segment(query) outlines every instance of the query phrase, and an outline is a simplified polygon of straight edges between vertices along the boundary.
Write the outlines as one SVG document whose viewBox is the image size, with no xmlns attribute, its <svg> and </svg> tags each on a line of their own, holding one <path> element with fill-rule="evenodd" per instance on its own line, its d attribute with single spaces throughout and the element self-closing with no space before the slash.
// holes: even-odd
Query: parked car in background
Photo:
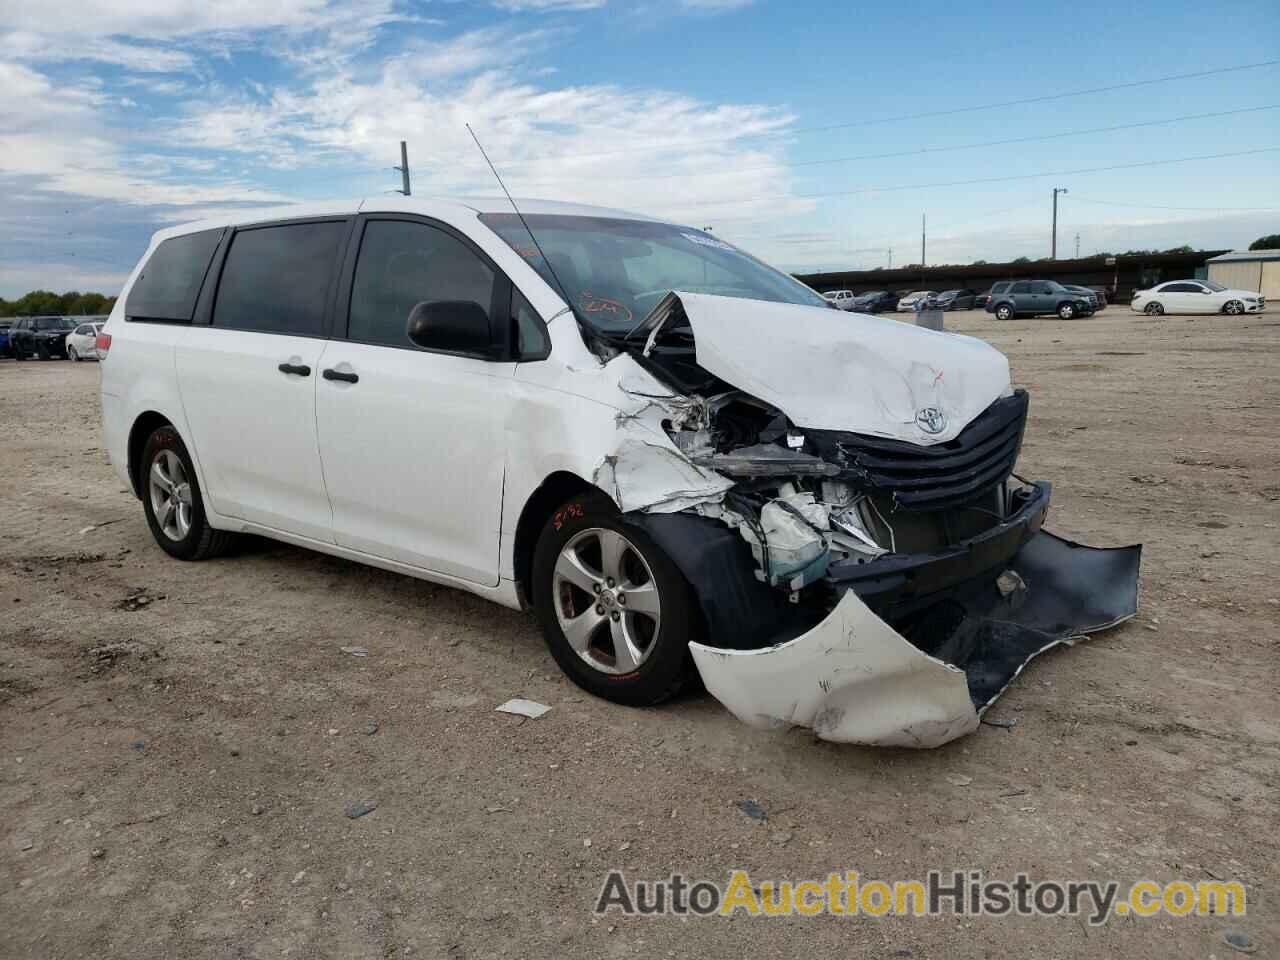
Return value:
<svg viewBox="0 0 1280 960">
<path fill-rule="evenodd" d="M 931 298 L 932 304 L 942 310 L 972 309 L 976 295 L 974 291 L 967 289 L 957 289 L 942 292 Z"/>
<path fill-rule="evenodd" d="M 909 294 L 899 300 L 896 306 L 896 310 L 900 312 L 913 312 L 916 308 L 919 301 L 923 300 L 936 295 L 936 291 L 916 291 Z"/>
<path fill-rule="evenodd" d="M 874 291 L 857 295 L 852 309 L 856 312 L 873 314 L 888 311 L 894 311 L 900 298 L 897 293 L 890 291 Z"/>
<path fill-rule="evenodd" d="M 852 291 L 848 290 L 840 290 L 836 291 L 832 291 L 822 294 L 823 298 L 837 308 L 842 310 L 849 311 L 854 309 L 853 305 L 855 297 Z"/>
<path fill-rule="evenodd" d="M 0 319 L 0 357 L 6 357 L 10 355 L 10 348 L 9 331 L 12 325 L 12 321 L 8 319 Z"/>
<path fill-rule="evenodd" d="M 1006 293 L 1012 285 L 1013 281 L 1000 281 L 993 284 L 991 288 L 984 294 L 979 294 L 975 299 L 974 309 L 986 309 L 992 298 L 998 295 Z"/>
<path fill-rule="evenodd" d="M 103 327 L 103 321 L 81 323 L 66 337 L 66 356 L 73 361 L 78 361 L 84 359 L 100 359 L 97 349 L 97 337 Z"/>
<path fill-rule="evenodd" d="M 1212 281 L 1183 280 L 1163 283 L 1146 290 L 1135 291 L 1130 304 L 1131 310 L 1151 315 L 1169 314 L 1209 314 L 1224 313 L 1230 315 L 1261 312 L 1265 310 L 1265 298 L 1257 291 L 1226 288 Z"/>
<path fill-rule="evenodd" d="M 10 347 L 15 358 L 21 360 L 34 356 L 43 360 L 66 357 L 65 342 L 67 335 L 77 326 L 71 318 L 46 316 L 17 318 L 10 330 Z"/>
<path fill-rule="evenodd" d="M 1052 281 L 1036 280 L 1013 281 L 1006 292 L 993 296 L 985 309 L 1001 320 L 1008 320 L 1020 315 L 1027 316 L 1054 314 L 1065 320 L 1094 313 L 1090 300 L 1079 294 L 1073 293 L 1062 285 Z"/>
<path fill-rule="evenodd" d="M 1106 304 L 1105 298 L 1094 289 L 1077 285 L 1062 285 L 1069 291 L 1079 295 L 1087 299 L 1095 312 L 1104 308 Z"/>
</svg>

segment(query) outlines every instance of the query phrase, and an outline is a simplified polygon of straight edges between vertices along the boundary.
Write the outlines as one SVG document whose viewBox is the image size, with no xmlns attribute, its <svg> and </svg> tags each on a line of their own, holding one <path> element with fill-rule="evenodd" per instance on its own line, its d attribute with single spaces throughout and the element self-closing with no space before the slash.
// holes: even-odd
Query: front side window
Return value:
<svg viewBox="0 0 1280 960">
<path fill-rule="evenodd" d="M 302 336 L 323 336 L 325 304 L 347 224 L 340 221 L 289 224 L 239 230 L 231 242 L 218 287 L 212 322 L 215 327 Z"/>
<path fill-rule="evenodd" d="M 128 295 L 126 312 L 127 318 L 186 323 L 191 322 L 199 292 L 223 232 L 216 229 L 169 238 L 158 245 L 136 280 Z"/>
<path fill-rule="evenodd" d="M 407 321 L 414 306 L 422 302 L 467 301 L 478 303 L 488 315 L 492 311 L 497 275 L 472 249 L 448 232 L 429 225 L 410 221 L 372 220 L 365 228 L 354 278 L 348 322 L 348 337 L 356 341 L 404 347 L 416 347 L 407 337 Z"/>
<path fill-rule="evenodd" d="M 661 222 L 584 216 L 534 215 L 526 217 L 537 244 L 515 214 L 484 214 L 479 218 L 529 263 L 551 287 L 566 296 L 577 317 L 604 334 L 621 335 L 633 329 L 671 290 L 824 307 L 824 298 L 786 274 L 772 268 L 739 249 L 703 231 Z M 539 246 L 550 262 L 550 268 L 539 252 Z"/>
</svg>

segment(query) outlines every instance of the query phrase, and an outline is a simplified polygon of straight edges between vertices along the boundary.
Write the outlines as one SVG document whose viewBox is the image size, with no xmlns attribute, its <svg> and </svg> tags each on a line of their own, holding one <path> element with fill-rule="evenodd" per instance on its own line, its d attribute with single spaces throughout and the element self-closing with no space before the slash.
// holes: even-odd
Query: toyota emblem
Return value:
<svg viewBox="0 0 1280 960">
<path fill-rule="evenodd" d="M 942 411 L 935 407 L 926 407 L 917 411 L 915 419 L 920 429 L 929 434 L 934 435 L 942 433 L 946 427 L 946 418 Z"/>
</svg>

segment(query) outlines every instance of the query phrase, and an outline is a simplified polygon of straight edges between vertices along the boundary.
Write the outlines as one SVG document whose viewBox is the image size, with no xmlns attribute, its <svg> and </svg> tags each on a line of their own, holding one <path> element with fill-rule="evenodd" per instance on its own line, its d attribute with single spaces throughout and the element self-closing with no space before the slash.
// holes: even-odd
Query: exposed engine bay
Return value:
<svg viewBox="0 0 1280 960">
<path fill-rule="evenodd" d="M 911 360 L 895 371 L 871 352 L 841 357 L 842 343 L 816 352 L 802 329 L 795 332 L 808 359 L 800 377 L 829 378 L 812 391 L 779 381 L 749 343 L 725 340 L 716 320 L 732 310 L 731 337 L 752 338 L 752 307 L 766 311 L 776 342 L 756 349 L 796 375 L 796 358 L 777 339 L 778 311 L 800 310 L 799 320 L 821 311 L 673 292 L 624 340 L 597 344 L 603 360 L 626 354 L 640 369 L 619 381 L 636 410 L 618 421 L 625 438 L 595 479 L 607 490 L 611 483 L 626 519 L 645 529 L 672 557 L 695 589 L 706 623 L 707 643 L 690 645 L 707 688 L 743 721 L 759 725 L 805 724 L 826 740 L 930 747 L 975 729 L 982 714 L 1034 655 L 1126 620 L 1136 612 L 1139 546 L 1104 551 L 1072 543 L 1041 530 L 1050 502 L 1050 484 L 1023 480 L 1015 472 L 1030 402 L 984 354 L 950 372 Z M 867 429 L 840 429 L 858 418 L 811 402 L 866 391 L 873 420 Z M 656 503 L 638 481 L 670 474 Z M 849 386 L 829 382 L 833 363 Z M 666 445 L 643 435 L 661 429 Z"/>
</svg>

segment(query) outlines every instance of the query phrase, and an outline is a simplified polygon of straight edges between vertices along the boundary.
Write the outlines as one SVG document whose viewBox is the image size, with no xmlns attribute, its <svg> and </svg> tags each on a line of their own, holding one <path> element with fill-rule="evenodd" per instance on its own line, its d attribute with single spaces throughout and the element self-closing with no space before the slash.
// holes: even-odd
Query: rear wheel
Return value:
<svg viewBox="0 0 1280 960">
<path fill-rule="evenodd" d="M 643 531 L 624 522 L 611 501 L 599 494 L 583 494 L 571 499 L 554 512 L 544 528 L 535 552 L 532 581 L 533 602 L 550 652 L 564 672 L 581 688 L 605 699 L 632 706 L 654 705 L 677 694 L 693 671 L 687 643 L 696 638 L 697 617 L 692 591 L 675 565 Z"/>
<path fill-rule="evenodd" d="M 67 355 L 70 360 L 77 363 L 81 358 L 73 345 L 69 345 L 67 348 Z"/>
<path fill-rule="evenodd" d="M 1229 300 L 1224 306 L 1224 312 L 1229 315 L 1238 315 L 1244 313 L 1244 306 L 1239 300 Z"/>
<path fill-rule="evenodd" d="M 1164 309 L 1161 303 L 1153 301 L 1147 304 L 1144 309 L 1144 313 L 1151 316 L 1160 315 L 1164 313 Z"/>
<path fill-rule="evenodd" d="M 1075 305 L 1071 303 L 1063 303 L 1058 306 L 1057 313 L 1061 320 L 1071 320 L 1077 315 L 1077 311 Z"/>
<path fill-rule="evenodd" d="M 147 440 L 139 466 L 139 483 L 148 524 L 157 543 L 169 554 L 182 560 L 202 560 L 219 555 L 233 542 L 235 534 L 213 529 L 208 523 L 195 470 L 189 454 L 176 430 L 167 424 L 156 429 Z"/>
<path fill-rule="evenodd" d="M 1013 319 L 1015 314 L 1012 306 L 1008 304 L 1000 304 L 995 311 L 995 316 L 1000 320 L 1005 321 Z"/>
<path fill-rule="evenodd" d="M 44 342 L 38 342 L 36 345 L 36 353 L 39 359 L 43 361 L 48 361 L 51 357 L 48 347 Z"/>
</svg>

